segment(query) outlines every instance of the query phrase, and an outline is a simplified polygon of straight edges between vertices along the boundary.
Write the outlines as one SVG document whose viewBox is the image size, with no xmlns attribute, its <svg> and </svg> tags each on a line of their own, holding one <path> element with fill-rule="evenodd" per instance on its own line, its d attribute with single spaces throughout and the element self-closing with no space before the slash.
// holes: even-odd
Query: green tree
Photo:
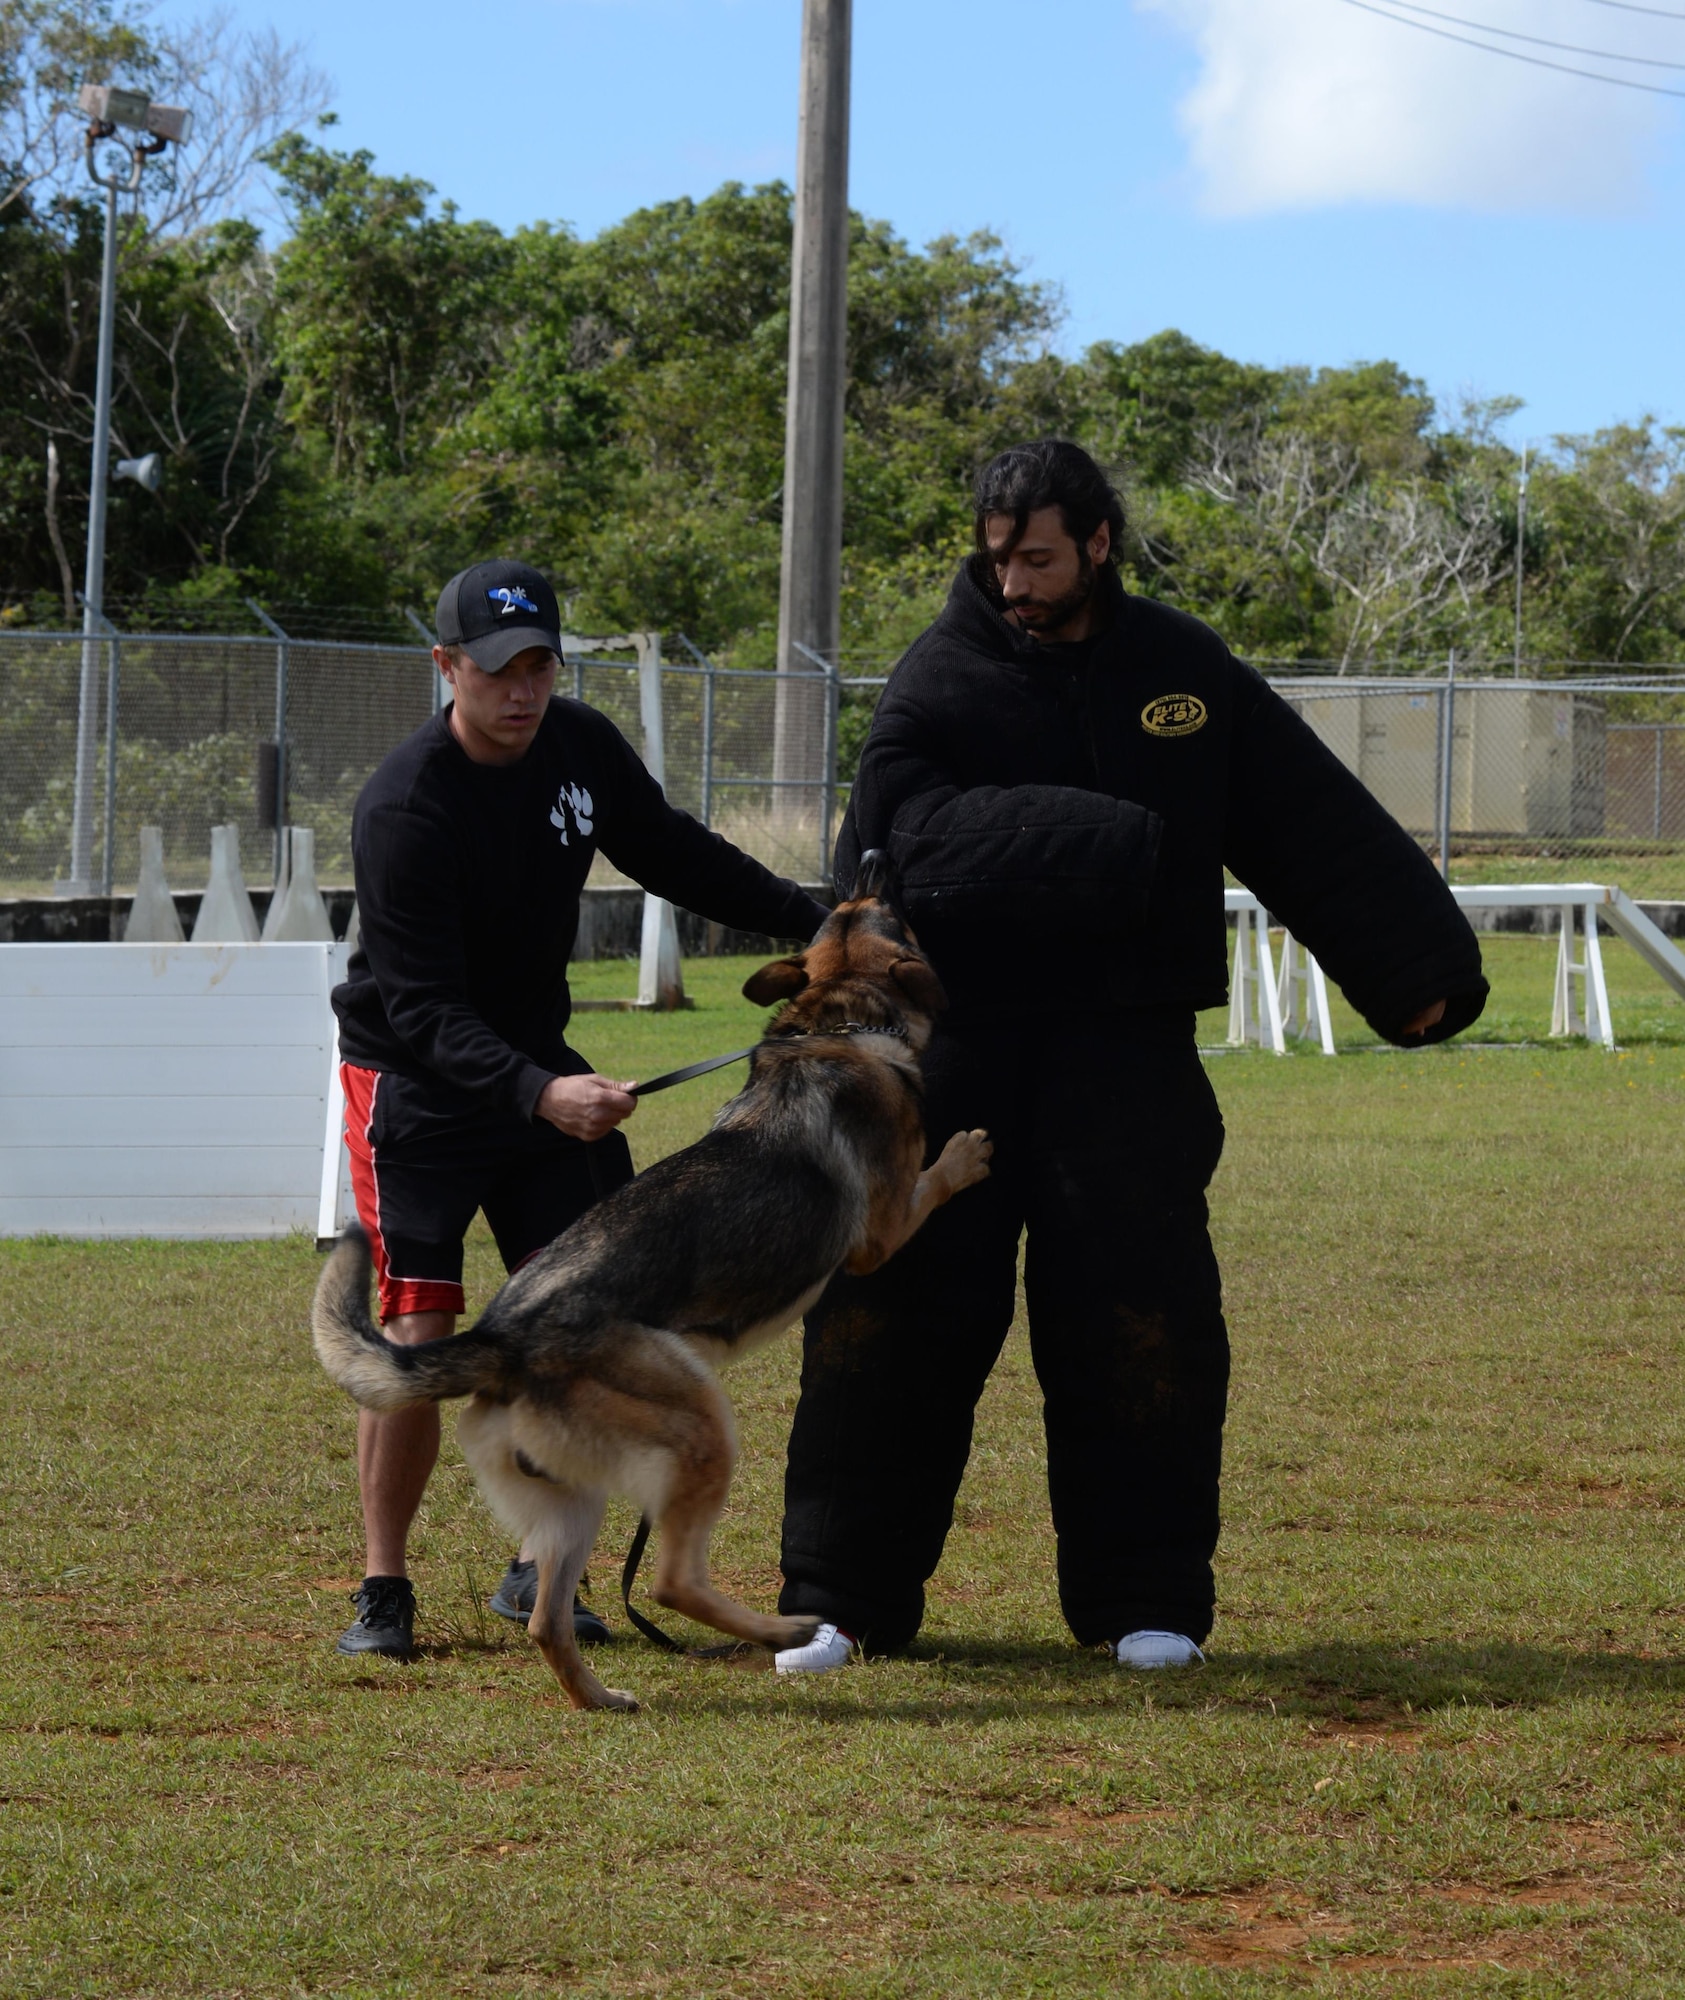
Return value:
<svg viewBox="0 0 1685 2000">
<path fill-rule="evenodd" d="M 1534 488 L 1546 540 L 1530 614 L 1531 652 L 1543 645 L 1572 657 L 1613 661 L 1677 661 L 1685 647 L 1685 429 L 1666 429 L 1648 417 L 1637 424 L 1612 427 L 1589 436 L 1558 438 L 1556 459 L 1546 461 Z"/>
<path fill-rule="evenodd" d="M 0 336 L 11 364 L 0 392 L 0 450 L 9 498 L 0 513 L 0 596 L 41 603 L 50 590 L 64 619 L 74 619 L 91 446 L 103 204 L 86 175 L 76 88 L 82 80 L 123 80 L 195 110 L 193 142 L 150 163 L 137 194 L 121 202 L 112 437 L 118 454 L 165 453 L 165 490 L 157 497 L 121 487 L 112 492 L 107 595 L 130 596 L 229 562 L 271 478 L 279 442 L 273 410 L 279 387 L 268 347 L 267 271 L 253 227 L 226 214 L 247 191 L 257 153 L 287 123 L 323 98 L 323 81 L 274 36 L 242 36 L 220 15 L 179 33 L 101 0 L 0 0 Z"/>
<path fill-rule="evenodd" d="M 332 473 L 368 477 L 411 470 L 482 394 L 496 355 L 491 329 L 511 259 L 508 241 L 490 224 L 461 222 L 452 203 L 430 212 L 430 184 L 414 178 L 378 175 L 369 151 L 338 154 L 291 132 L 265 153 L 293 220 L 293 233 L 276 257 L 277 352 L 286 383 L 288 416 L 301 430 L 319 432 L 330 444 Z"/>
</svg>

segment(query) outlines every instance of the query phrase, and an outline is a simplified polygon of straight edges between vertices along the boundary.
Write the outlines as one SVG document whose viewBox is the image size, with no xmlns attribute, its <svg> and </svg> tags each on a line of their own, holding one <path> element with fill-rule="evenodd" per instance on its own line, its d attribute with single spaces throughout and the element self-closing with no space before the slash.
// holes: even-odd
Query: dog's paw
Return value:
<svg viewBox="0 0 1685 2000">
<path fill-rule="evenodd" d="M 640 1705 L 636 1697 L 627 1691 L 606 1688 L 602 1690 L 602 1699 L 591 1704 L 597 1709 L 633 1713 L 638 1712 Z"/>
<path fill-rule="evenodd" d="M 954 1192 L 978 1183 L 989 1176 L 989 1164 L 994 1148 L 985 1131 L 978 1129 L 954 1134 L 944 1147 L 939 1163 L 949 1177 Z"/>
<path fill-rule="evenodd" d="M 771 1617 L 766 1621 L 767 1631 L 764 1643 L 777 1651 L 805 1646 L 815 1637 L 823 1621 L 820 1617 L 798 1616 Z"/>
</svg>

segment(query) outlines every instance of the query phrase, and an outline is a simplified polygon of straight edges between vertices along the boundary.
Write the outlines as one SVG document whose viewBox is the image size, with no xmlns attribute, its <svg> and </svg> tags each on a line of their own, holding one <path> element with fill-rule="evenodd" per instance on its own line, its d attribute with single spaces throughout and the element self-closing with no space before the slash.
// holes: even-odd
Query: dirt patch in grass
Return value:
<svg viewBox="0 0 1685 2000">
<path fill-rule="evenodd" d="M 1428 1974 L 1486 1972 L 1522 1973 L 1542 1971 L 1554 1961 L 1504 1941 L 1485 1946 L 1477 1953 L 1455 1954 L 1435 1951 L 1429 1947 L 1397 1953 L 1343 1953 L 1327 1969 L 1348 1978 L 1367 1973 L 1391 1975 L 1403 1980 Z"/>
<path fill-rule="evenodd" d="M 1315 1908 L 1310 1898 L 1294 1888 L 1280 1885 L 1256 1890 L 1223 1893 L 1207 1901 L 1211 1916 L 1201 1923 L 1175 1926 L 1180 1956 L 1202 1964 L 1236 1966 L 1265 1962 L 1302 1961 L 1352 1936 L 1355 1925 L 1326 1911 Z M 1221 1924 L 1211 1921 L 1220 1912 Z"/>
<path fill-rule="evenodd" d="M 1186 1814 L 1178 1808 L 1164 1807 L 1096 1812 L 1073 1806 L 1059 1805 L 1049 1809 L 1042 1820 L 1014 1825 L 1007 1829 L 1018 1838 L 1050 1841 L 1084 1841 L 1102 1837 L 1108 1833 L 1132 1826 L 1184 1818 Z"/>
<path fill-rule="evenodd" d="M 783 1911 L 796 1912 L 828 1922 L 841 1915 L 850 1913 L 854 1905 L 851 1900 L 840 1895 L 826 1884 L 810 1879 L 786 1880 L 761 1886 L 763 1893 L 770 1892 L 772 1901 Z"/>
<path fill-rule="evenodd" d="M 1433 1885 L 1426 1894 L 1466 1906 L 1497 1908 L 1516 1906 L 1535 1908 L 1599 1908 L 1631 1903 L 1636 1898 L 1632 1883 L 1570 1876 L 1501 1884 L 1458 1882 Z"/>
<path fill-rule="evenodd" d="M 535 1781 L 531 1768 L 524 1766 L 514 1767 L 475 1765 L 458 1774 L 458 1781 L 465 1790 L 505 1792 L 522 1788 Z"/>
<path fill-rule="evenodd" d="M 1415 1754 L 1422 1748 L 1422 1732 L 1419 1726 L 1406 1726 L 1395 1722 L 1376 1719 L 1348 1722 L 1312 1723 L 1307 1731 L 1309 1744 L 1316 1747 L 1327 1745 L 1364 1750 L 1383 1749 L 1402 1754 Z"/>
<path fill-rule="evenodd" d="M 1570 1937 L 1552 1937 L 1531 1925 L 1524 1935 L 1487 1937 L 1474 1947 L 1449 1938 L 1429 1924 L 1400 1924 L 1395 1914 L 1387 1927 L 1402 1934 L 1398 1945 L 1374 1951 L 1348 1948 L 1367 1926 L 1361 1918 L 1316 1906 L 1312 1898 L 1293 1886 L 1279 1884 L 1248 1891 L 1225 1892 L 1204 1900 L 1209 1916 L 1174 1925 L 1175 1954 L 1187 1962 L 1216 1967 L 1302 1969 L 1306 1975 L 1330 1973 L 1347 1977 L 1371 1972 L 1405 1977 L 1446 1972 L 1496 1970 L 1516 1973 L 1539 1970 L 1571 1954 L 1578 1942 Z M 1482 1900 L 1471 1895 L 1448 1899 L 1474 1904 Z"/>
</svg>

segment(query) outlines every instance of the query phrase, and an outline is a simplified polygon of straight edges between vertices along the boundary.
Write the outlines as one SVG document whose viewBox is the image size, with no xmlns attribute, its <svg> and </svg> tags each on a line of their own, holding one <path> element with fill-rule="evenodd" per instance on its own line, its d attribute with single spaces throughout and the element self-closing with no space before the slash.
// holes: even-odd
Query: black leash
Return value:
<svg viewBox="0 0 1685 2000">
<path fill-rule="evenodd" d="M 633 1086 L 630 1094 L 637 1097 L 657 1092 L 687 1081 L 716 1069 L 738 1062 L 753 1054 L 757 1044 L 745 1049 L 700 1061 Z"/>
<path fill-rule="evenodd" d="M 681 1653 L 687 1650 L 658 1626 L 634 1608 L 631 1601 L 631 1590 L 652 1528 L 648 1516 L 642 1516 L 623 1567 L 621 1585 L 624 1607 L 629 1621 L 643 1636 L 662 1649 L 674 1653 Z"/>
<path fill-rule="evenodd" d="M 741 1050 L 699 1061 L 632 1087 L 629 1094 L 638 1097 L 666 1089 L 751 1056 L 762 1044 L 758 1043 Z M 840 1037 L 861 1034 L 873 1034 L 906 1040 L 906 1031 L 900 1027 L 871 1025 L 850 1021 L 828 1028 L 801 1030 L 766 1038 L 772 1042 L 808 1038 Z"/>
</svg>

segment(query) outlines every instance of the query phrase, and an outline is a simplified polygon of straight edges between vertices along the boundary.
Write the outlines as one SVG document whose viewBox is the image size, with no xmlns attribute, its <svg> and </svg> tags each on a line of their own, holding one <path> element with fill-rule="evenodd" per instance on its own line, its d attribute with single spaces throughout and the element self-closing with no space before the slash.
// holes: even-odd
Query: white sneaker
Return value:
<svg viewBox="0 0 1685 2000">
<path fill-rule="evenodd" d="M 1205 1655 L 1192 1640 L 1181 1634 L 1158 1630 L 1140 1630 L 1125 1635 L 1116 1643 L 1115 1654 L 1118 1664 L 1140 1670 L 1150 1670 L 1186 1666 L 1204 1662 Z"/>
<path fill-rule="evenodd" d="M 802 1646 L 778 1651 L 775 1656 L 775 1671 L 781 1675 L 829 1673 L 847 1664 L 854 1652 L 854 1642 L 833 1623 L 823 1623 L 809 1642 Z"/>
</svg>

